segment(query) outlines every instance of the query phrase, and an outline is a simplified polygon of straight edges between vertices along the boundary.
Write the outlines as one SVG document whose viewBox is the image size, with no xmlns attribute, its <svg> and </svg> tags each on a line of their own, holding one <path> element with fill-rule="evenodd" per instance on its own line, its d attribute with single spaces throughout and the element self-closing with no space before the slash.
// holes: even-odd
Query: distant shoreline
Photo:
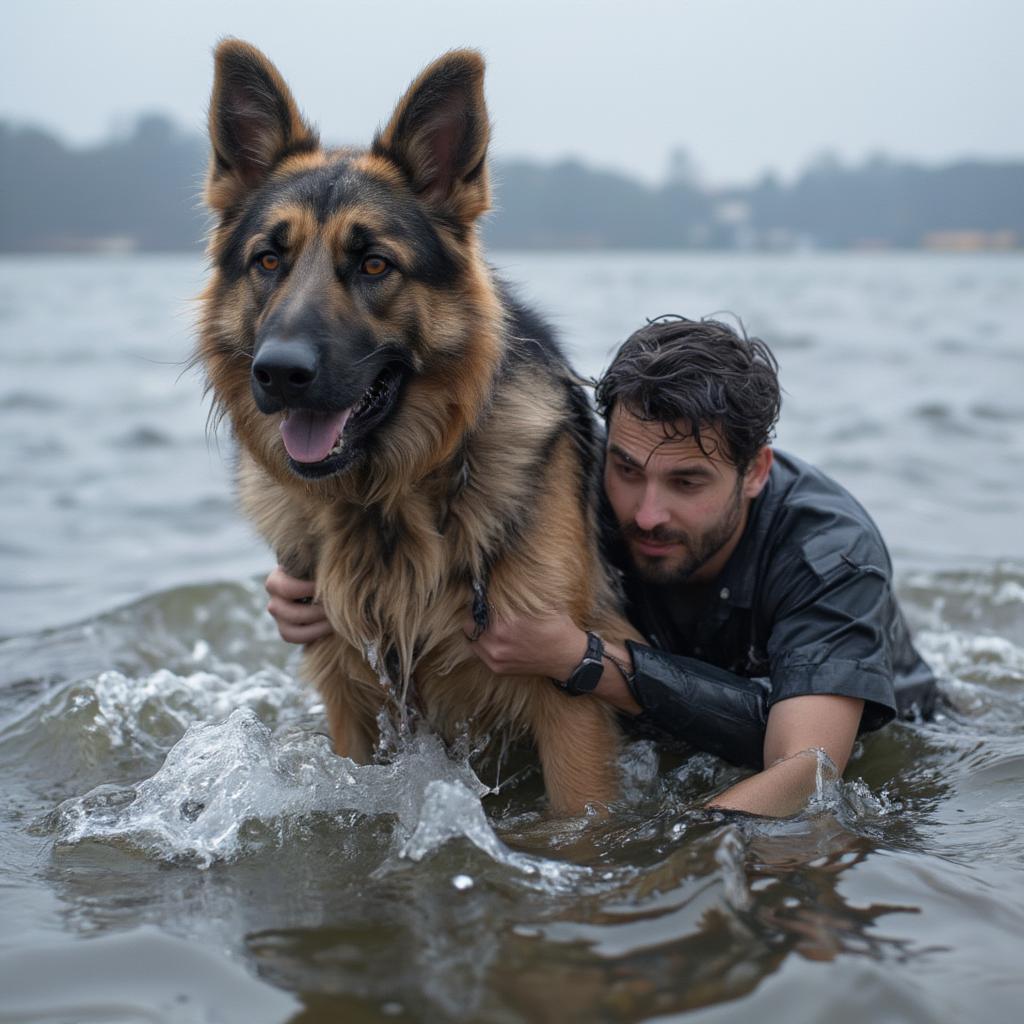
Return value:
<svg viewBox="0 0 1024 1024">
<path fill-rule="evenodd" d="M 608 247 L 535 247 L 490 245 L 487 251 L 491 262 L 502 256 L 544 256 L 575 257 L 648 254 L 672 257 L 737 258 L 759 257 L 784 259 L 847 257 L 888 257 L 919 256 L 939 259 L 953 257 L 1019 257 L 1024 255 L 1024 247 L 996 248 L 880 247 L 876 248 L 862 247 L 854 248 L 746 249 L 724 248 L 708 249 L 630 246 Z M 15 259 L 43 260 L 79 257 L 84 260 L 107 261 L 172 257 L 189 258 L 201 263 L 205 255 L 203 247 L 163 249 L 150 249 L 97 246 L 83 246 L 68 248 L 0 249 L 0 262 L 9 262 Z"/>
<path fill-rule="evenodd" d="M 962 253 L 1024 251 L 1024 160 L 997 161 L 965 160 L 932 167 L 879 155 L 855 166 L 824 155 L 789 183 L 769 173 L 747 187 L 718 188 L 701 183 L 681 157 L 675 173 L 656 185 L 570 159 L 549 163 L 504 159 L 494 161 L 495 207 L 483 226 L 488 248 L 544 252 L 656 251 L 681 252 L 925 251 Z M 200 200 L 209 147 L 201 136 L 184 132 L 162 115 L 149 115 L 138 120 L 133 133 L 86 149 L 73 148 L 40 128 L 0 121 L 0 253 L 107 253 L 199 251 L 209 222 Z"/>
</svg>

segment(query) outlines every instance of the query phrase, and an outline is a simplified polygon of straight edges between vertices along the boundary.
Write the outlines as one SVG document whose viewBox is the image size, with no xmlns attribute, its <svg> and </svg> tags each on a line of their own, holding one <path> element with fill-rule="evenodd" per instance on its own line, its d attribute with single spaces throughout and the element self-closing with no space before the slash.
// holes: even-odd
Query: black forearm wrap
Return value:
<svg viewBox="0 0 1024 1024">
<path fill-rule="evenodd" d="M 739 676 L 695 659 L 676 655 L 627 641 L 634 668 L 631 691 L 643 710 L 635 722 L 722 757 L 732 763 L 759 769 L 763 767 L 763 748 L 767 714 L 767 687 L 758 681 Z"/>
</svg>

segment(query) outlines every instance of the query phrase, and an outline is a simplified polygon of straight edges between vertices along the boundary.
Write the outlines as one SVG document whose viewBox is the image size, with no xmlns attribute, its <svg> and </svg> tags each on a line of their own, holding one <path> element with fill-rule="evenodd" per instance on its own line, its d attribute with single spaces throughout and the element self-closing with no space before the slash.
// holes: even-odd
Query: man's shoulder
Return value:
<svg viewBox="0 0 1024 1024">
<path fill-rule="evenodd" d="M 879 529 L 867 511 L 846 488 L 819 468 L 786 452 L 776 451 L 764 502 L 760 511 L 766 521 L 760 525 L 775 557 L 799 563 L 821 578 L 831 576 L 844 567 L 872 568 L 887 575 L 891 572 L 891 561 Z"/>
</svg>

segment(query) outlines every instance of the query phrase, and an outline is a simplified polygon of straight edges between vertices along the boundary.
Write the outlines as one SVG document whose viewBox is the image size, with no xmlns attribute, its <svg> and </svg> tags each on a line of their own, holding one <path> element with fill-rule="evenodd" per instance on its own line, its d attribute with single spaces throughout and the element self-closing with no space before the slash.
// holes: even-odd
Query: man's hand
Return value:
<svg viewBox="0 0 1024 1024">
<path fill-rule="evenodd" d="M 566 612 L 555 612 L 543 617 L 514 616 L 501 618 L 492 614 L 486 628 L 475 641 L 470 640 L 476 630 L 472 613 L 468 612 L 463 624 L 463 631 L 470 649 L 492 672 L 502 675 L 539 675 L 565 682 L 585 655 L 587 647 L 586 633 Z M 638 714 L 640 710 L 618 670 L 606 659 L 604 672 L 594 694 L 617 708 L 630 714 Z M 627 667 L 630 661 L 629 652 L 605 639 L 605 650 Z"/>
<path fill-rule="evenodd" d="M 476 626 L 470 613 L 464 621 L 463 631 L 474 652 L 492 672 L 505 675 L 540 675 L 562 680 L 566 680 L 584 656 L 587 645 L 586 633 L 564 612 L 536 618 L 524 616 L 498 617 L 492 613 L 486 628 L 476 641 L 469 641 Z"/>
<path fill-rule="evenodd" d="M 286 574 L 280 565 L 265 580 L 265 587 L 271 598 L 266 608 L 275 621 L 282 639 L 290 643 L 305 644 L 332 633 L 332 629 L 320 604 L 314 602 L 315 584 L 311 581 L 300 580 Z"/>
</svg>

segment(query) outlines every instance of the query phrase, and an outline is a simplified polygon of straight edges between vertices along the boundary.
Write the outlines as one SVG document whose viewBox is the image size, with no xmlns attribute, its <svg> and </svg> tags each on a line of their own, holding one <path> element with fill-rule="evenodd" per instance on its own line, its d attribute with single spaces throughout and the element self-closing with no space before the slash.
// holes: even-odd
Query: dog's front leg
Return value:
<svg viewBox="0 0 1024 1024">
<path fill-rule="evenodd" d="M 303 676 L 313 684 L 323 700 L 330 734 L 335 751 L 340 756 L 347 757 L 359 764 L 371 763 L 376 737 L 376 724 L 365 703 L 355 700 L 355 688 L 350 681 L 352 677 L 346 671 L 346 655 L 348 650 L 335 635 L 329 635 L 306 646 L 303 659 Z"/>
<path fill-rule="evenodd" d="M 344 700 L 325 698 L 325 706 L 331 738 L 336 753 L 340 756 L 349 758 L 358 764 L 369 764 L 373 753 L 373 744 L 367 731 L 356 719 L 353 709 L 346 706 Z"/>
<path fill-rule="evenodd" d="M 617 761 L 619 749 L 619 733 L 611 710 L 595 697 L 571 697 L 557 692 L 549 681 L 544 681 L 536 703 L 533 727 L 551 811 L 558 816 L 581 815 L 590 804 L 602 812 L 618 795 L 619 785 Z"/>
</svg>

